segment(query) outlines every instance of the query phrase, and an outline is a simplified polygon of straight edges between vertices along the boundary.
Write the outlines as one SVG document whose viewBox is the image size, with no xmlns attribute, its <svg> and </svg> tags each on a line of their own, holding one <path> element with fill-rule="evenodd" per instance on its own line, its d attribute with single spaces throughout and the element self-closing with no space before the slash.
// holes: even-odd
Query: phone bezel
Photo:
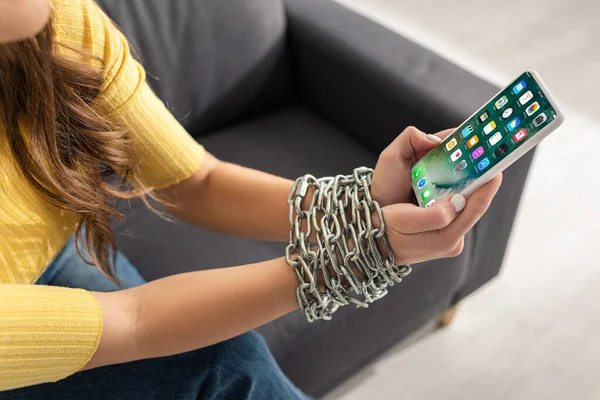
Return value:
<svg viewBox="0 0 600 400">
<path fill-rule="evenodd" d="M 508 167 L 538 144 L 546 137 L 560 126 L 564 121 L 564 115 L 550 91 L 539 74 L 534 70 L 527 70 L 512 79 L 508 85 L 500 90 L 462 123 L 459 126 L 472 119 L 488 106 L 488 105 L 511 85 L 514 81 L 525 73 L 531 74 L 549 102 L 556 112 L 556 118 L 548 124 L 537 133 L 489 170 L 478 178 L 460 193 L 467 197 L 475 191 L 487 183 L 497 175 Z M 425 207 L 421 200 L 415 183 L 413 183 L 413 188 L 420 206 Z M 456 133 L 456 129 L 444 139 L 438 146 L 441 146 Z"/>
</svg>

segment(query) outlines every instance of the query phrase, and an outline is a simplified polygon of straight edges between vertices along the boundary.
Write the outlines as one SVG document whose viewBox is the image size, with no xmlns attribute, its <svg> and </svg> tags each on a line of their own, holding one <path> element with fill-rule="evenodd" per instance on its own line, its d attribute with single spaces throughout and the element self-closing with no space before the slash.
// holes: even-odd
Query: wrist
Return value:
<svg viewBox="0 0 600 400">
<path fill-rule="evenodd" d="M 330 319 L 339 306 L 351 304 L 364 307 L 385 295 L 388 287 L 400 282 L 410 272 L 410 268 L 400 268 L 394 264 L 394 258 L 385 233 L 385 223 L 382 210 L 377 202 L 371 198 L 370 188 L 373 171 L 365 167 L 355 169 L 352 175 L 317 179 L 310 175 L 299 178 L 294 185 L 289 198 L 289 211 L 291 231 L 289 244 L 286 248 L 286 262 L 295 269 L 300 282 L 297 294 L 299 303 L 309 321 L 317 319 Z M 316 238 L 318 248 L 310 247 L 310 237 Z"/>
</svg>

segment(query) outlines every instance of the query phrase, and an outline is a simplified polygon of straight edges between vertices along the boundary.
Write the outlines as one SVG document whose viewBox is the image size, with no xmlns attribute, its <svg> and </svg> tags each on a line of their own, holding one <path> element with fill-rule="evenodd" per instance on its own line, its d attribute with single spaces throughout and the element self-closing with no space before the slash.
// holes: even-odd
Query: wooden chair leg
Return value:
<svg viewBox="0 0 600 400">
<path fill-rule="evenodd" d="M 459 306 L 455 305 L 450 307 L 440 314 L 438 321 L 439 328 L 440 327 L 445 327 L 449 325 L 453 320 L 455 317 L 457 310 L 458 307 Z"/>
</svg>

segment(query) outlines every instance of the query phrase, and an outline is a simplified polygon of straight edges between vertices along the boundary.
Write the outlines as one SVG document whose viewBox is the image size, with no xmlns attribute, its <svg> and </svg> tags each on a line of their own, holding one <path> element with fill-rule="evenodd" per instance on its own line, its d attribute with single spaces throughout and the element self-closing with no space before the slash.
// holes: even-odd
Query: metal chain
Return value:
<svg viewBox="0 0 600 400">
<path fill-rule="evenodd" d="M 290 231 L 290 238 L 285 250 L 287 264 L 294 267 L 300 283 L 296 293 L 298 302 L 309 323 L 319 319 L 330 320 L 338 307 L 350 304 L 366 308 L 369 304 L 387 295 L 387 287 L 401 282 L 411 271 L 411 266 L 395 266 L 393 253 L 385 233 L 385 223 L 380 205 L 371 197 L 370 190 L 373 170 L 365 167 L 355 168 L 353 175 L 340 175 L 318 179 L 311 175 L 306 175 L 296 180 L 288 198 Z M 373 217 L 377 222 L 374 226 Z"/>
</svg>

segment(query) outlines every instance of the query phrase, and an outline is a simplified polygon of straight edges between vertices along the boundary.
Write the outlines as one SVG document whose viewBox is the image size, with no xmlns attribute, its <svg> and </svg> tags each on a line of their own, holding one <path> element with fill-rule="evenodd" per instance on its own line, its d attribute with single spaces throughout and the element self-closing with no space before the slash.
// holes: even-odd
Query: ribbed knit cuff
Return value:
<svg viewBox="0 0 600 400">
<path fill-rule="evenodd" d="M 76 372 L 85 366 L 96 350 L 102 333 L 102 315 L 97 301 L 91 293 L 83 290 L 54 287 L 49 286 L 0 284 L 0 390 L 4 390 L 60 380 Z"/>
</svg>

